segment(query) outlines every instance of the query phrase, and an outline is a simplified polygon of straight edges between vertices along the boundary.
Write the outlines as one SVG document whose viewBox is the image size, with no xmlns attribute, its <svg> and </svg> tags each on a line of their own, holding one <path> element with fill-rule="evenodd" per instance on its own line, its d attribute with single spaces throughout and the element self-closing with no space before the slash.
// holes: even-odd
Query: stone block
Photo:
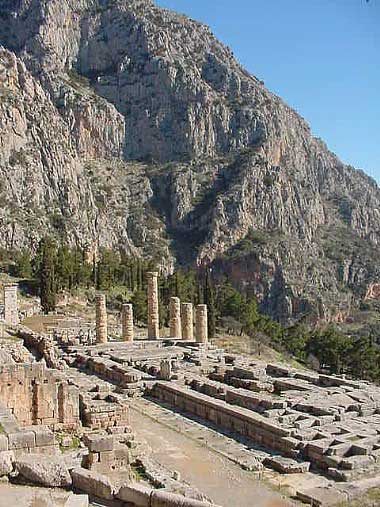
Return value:
<svg viewBox="0 0 380 507">
<path fill-rule="evenodd" d="M 86 494 L 76 495 L 78 494 L 71 494 L 64 504 L 64 507 L 87 507 L 89 506 L 89 502 L 88 495 Z"/>
<path fill-rule="evenodd" d="M 9 450 L 8 449 L 8 439 L 6 435 L 0 434 L 0 452 Z"/>
<path fill-rule="evenodd" d="M 12 472 L 14 459 L 15 459 L 13 451 L 4 451 L 0 452 L 0 477 L 7 475 Z"/>
<path fill-rule="evenodd" d="M 348 470 L 355 470 L 360 468 L 364 468 L 372 465 L 375 463 L 375 459 L 371 456 L 363 455 L 357 455 L 348 457 L 342 459 L 341 464 L 340 462 L 342 468 Z"/>
<path fill-rule="evenodd" d="M 116 444 L 118 445 L 115 445 L 114 455 L 116 460 L 125 460 L 128 464 L 131 460 L 131 452 L 127 445 L 120 444 Z"/>
<path fill-rule="evenodd" d="M 373 445 L 369 444 L 353 443 L 351 447 L 351 453 L 354 455 L 369 455 L 373 447 Z"/>
<path fill-rule="evenodd" d="M 100 463 L 105 464 L 109 464 L 113 463 L 114 459 L 114 452 L 113 450 L 111 451 L 101 451 L 99 454 L 99 459 Z"/>
<path fill-rule="evenodd" d="M 264 465 L 269 467 L 279 472 L 284 474 L 299 473 L 304 473 L 309 471 L 310 466 L 310 462 L 298 462 L 298 461 L 280 456 L 272 456 L 264 459 Z"/>
<path fill-rule="evenodd" d="M 88 448 L 90 452 L 95 452 L 112 451 L 114 448 L 114 439 L 113 435 L 107 435 L 89 434 L 84 436 L 83 441 Z"/>
<path fill-rule="evenodd" d="M 33 454 L 25 454 L 15 459 L 15 467 L 20 476 L 31 482 L 48 487 L 67 487 L 71 486 L 71 479 L 70 474 L 62 457 L 58 456 L 45 456 Z"/>
<path fill-rule="evenodd" d="M 350 472 L 335 468 L 336 467 L 329 467 L 327 470 L 327 476 L 337 481 L 340 481 L 347 482 L 351 480 L 351 474 Z"/>
<path fill-rule="evenodd" d="M 115 489 L 108 477 L 92 471 L 82 468 L 77 468 L 71 471 L 71 474 L 73 485 L 76 489 L 80 490 L 90 495 L 107 500 L 112 500 L 114 497 Z"/>
<path fill-rule="evenodd" d="M 85 468 L 92 469 L 95 464 L 99 462 L 100 458 L 100 457 L 99 453 L 97 453 L 89 452 L 87 456 L 85 456 L 84 461 L 84 465 L 83 465 Z"/>
<path fill-rule="evenodd" d="M 208 502 L 193 499 L 185 497 L 184 496 L 160 490 L 153 490 L 151 497 L 150 507 L 218 507 Z"/>
<path fill-rule="evenodd" d="M 34 447 L 34 448 L 29 451 L 31 451 L 36 454 L 49 455 L 56 455 L 60 454 L 60 450 L 58 442 L 57 444 L 44 446 Z"/>
<path fill-rule="evenodd" d="M 323 507 L 336 504 L 340 502 L 344 502 L 346 499 L 346 495 L 331 487 L 314 487 L 316 488 L 311 488 L 305 491 L 297 491 L 296 497 L 300 500 L 306 503 L 310 504 L 314 507 Z"/>
<path fill-rule="evenodd" d="M 149 488 L 138 483 L 133 483 L 122 486 L 116 495 L 116 497 L 124 502 L 127 502 L 133 505 L 136 505 L 140 507 L 151 507 L 151 497 L 153 490 Z"/>
<path fill-rule="evenodd" d="M 28 430 L 33 432 L 35 436 L 35 444 L 37 447 L 46 446 L 52 446 L 56 444 L 55 440 L 54 433 L 48 428 L 44 426 L 32 426 L 34 427 L 29 427 Z"/>
<path fill-rule="evenodd" d="M 14 433 L 8 434 L 8 444 L 9 450 L 22 449 L 31 449 L 35 447 L 35 436 L 34 432 L 30 431 L 22 431 Z"/>
<path fill-rule="evenodd" d="M 343 443 L 338 443 L 329 447 L 326 452 L 327 455 L 332 456 L 344 456 L 350 452 L 352 445 L 352 443 L 348 442 L 341 442 Z"/>
</svg>

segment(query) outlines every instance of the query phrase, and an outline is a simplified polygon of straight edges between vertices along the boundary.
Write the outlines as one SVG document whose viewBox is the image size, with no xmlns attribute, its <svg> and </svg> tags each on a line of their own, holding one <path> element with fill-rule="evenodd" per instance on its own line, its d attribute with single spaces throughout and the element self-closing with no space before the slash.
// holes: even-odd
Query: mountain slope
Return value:
<svg viewBox="0 0 380 507">
<path fill-rule="evenodd" d="M 313 138 L 306 121 L 240 66 L 229 49 L 218 42 L 206 26 L 156 6 L 148 0 L 0 0 L 1 86 L 0 169 L 3 175 L 3 217 L 0 224 L 0 242 L 17 246 L 33 244 L 48 228 L 71 242 L 119 247 L 130 253 L 158 258 L 165 269 L 170 270 L 174 263 L 212 265 L 216 276 L 227 274 L 236 284 L 255 292 L 264 310 L 282 320 L 312 312 L 316 319 L 340 319 L 362 300 L 371 284 L 377 283 L 379 274 L 380 193 L 374 181 L 362 173 L 342 164 L 320 140 Z"/>
</svg>

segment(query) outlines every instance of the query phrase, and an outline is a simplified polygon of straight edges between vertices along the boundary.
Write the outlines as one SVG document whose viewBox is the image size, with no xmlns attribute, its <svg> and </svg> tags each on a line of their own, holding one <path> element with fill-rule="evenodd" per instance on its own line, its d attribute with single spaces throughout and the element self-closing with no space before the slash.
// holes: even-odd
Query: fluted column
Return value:
<svg viewBox="0 0 380 507">
<path fill-rule="evenodd" d="M 159 339 L 159 315 L 158 292 L 158 272 L 147 272 L 148 310 L 148 339 L 154 340 L 155 339 Z"/>
<path fill-rule="evenodd" d="M 122 340 L 126 342 L 133 342 L 134 338 L 134 329 L 133 312 L 133 308 L 132 304 L 123 304 L 122 309 Z"/>
<path fill-rule="evenodd" d="M 194 341 L 193 322 L 193 303 L 181 303 L 181 312 L 182 334 L 182 339 L 188 341 Z"/>
<path fill-rule="evenodd" d="M 171 338 L 182 339 L 181 318 L 181 310 L 180 299 L 177 297 L 171 297 L 169 305 L 169 314 L 170 320 L 169 318 L 170 336 Z"/>
<path fill-rule="evenodd" d="M 202 305 L 197 305 L 196 310 L 196 342 L 201 343 L 208 343 L 208 332 L 207 309 L 207 305 L 201 304 Z"/>
<path fill-rule="evenodd" d="M 108 339 L 107 319 L 106 304 L 106 300 L 105 295 L 101 294 L 97 294 L 96 297 L 96 343 L 100 344 L 103 343 L 107 343 Z"/>
</svg>

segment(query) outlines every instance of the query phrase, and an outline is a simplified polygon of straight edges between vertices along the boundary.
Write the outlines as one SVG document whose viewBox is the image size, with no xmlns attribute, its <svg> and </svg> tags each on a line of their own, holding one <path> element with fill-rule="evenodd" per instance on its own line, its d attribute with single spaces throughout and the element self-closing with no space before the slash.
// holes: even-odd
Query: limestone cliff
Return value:
<svg viewBox="0 0 380 507">
<path fill-rule="evenodd" d="M 379 282 L 380 258 L 376 248 L 380 237 L 380 193 L 375 182 L 361 172 L 342 164 L 320 140 L 313 138 L 306 121 L 239 65 L 230 50 L 217 41 L 206 25 L 157 7 L 149 0 L 0 0 L 0 144 L 1 198 L 0 243 L 9 246 L 33 245 L 47 230 L 82 245 L 96 242 L 101 246 L 115 246 L 133 254 L 156 257 L 167 271 L 175 264 L 213 265 L 216 276 L 225 273 L 238 285 L 255 292 L 266 311 L 282 320 L 312 311 L 316 318 L 332 319 L 349 311 L 365 296 L 369 287 Z"/>
</svg>

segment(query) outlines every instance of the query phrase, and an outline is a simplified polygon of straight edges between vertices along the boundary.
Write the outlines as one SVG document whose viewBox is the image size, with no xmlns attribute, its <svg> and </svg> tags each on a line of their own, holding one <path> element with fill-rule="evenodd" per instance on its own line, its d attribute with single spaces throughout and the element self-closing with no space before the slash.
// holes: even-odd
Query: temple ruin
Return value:
<svg viewBox="0 0 380 507">
<path fill-rule="evenodd" d="M 170 331 L 170 338 L 182 339 L 181 314 L 181 308 L 180 299 L 177 297 L 171 297 L 169 305 L 169 315 L 170 323 L 169 321 Z"/>
<path fill-rule="evenodd" d="M 196 332 L 195 334 L 197 343 L 207 344 L 208 340 L 208 328 L 207 309 L 207 305 L 201 304 L 196 306 Z"/>
<path fill-rule="evenodd" d="M 159 313 L 158 290 L 158 272 L 148 272 L 147 275 L 147 292 L 148 304 L 148 339 L 159 339 Z"/>
<path fill-rule="evenodd" d="M 207 305 L 202 304 L 195 306 L 195 324 L 192 303 L 180 301 L 178 297 L 170 297 L 168 328 L 159 326 L 157 273 L 149 273 L 147 278 L 148 306 L 148 327 L 139 335 L 134 325 L 132 303 L 122 304 L 120 316 L 120 337 L 108 336 L 106 300 L 104 295 L 96 295 L 94 340 L 87 329 L 80 336 L 78 331 L 65 335 L 56 332 L 48 336 L 19 325 L 13 332 L 30 356 L 30 362 L 15 363 L 7 351 L 0 352 L 0 425 L 4 432 L 0 436 L 0 455 L 11 452 L 13 461 L 26 454 L 52 456 L 60 452 L 55 432 L 79 432 L 83 447 L 71 472 L 71 479 L 75 489 L 126 506 L 205 507 L 213 504 L 191 486 L 180 481 L 147 456 L 146 444 L 138 444 L 130 418 L 132 410 L 152 419 L 159 418 L 163 424 L 218 453 L 247 471 L 272 480 L 274 474 L 307 474 L 307 478 L 318 477 L 318 487 L 301 486 L 293 491 L 294 496 L 311 505 L 326 505 L 319 499 L 340 500 L 358 494 L 360 481 L 369 477 L 375 485 L 380 476 L 380 388 L 372 383 L 298 369 L 225 352 L 208 339 Z M 137 462 L 152 479 L 152 486 L 140 485 L 133 477 L 132 468 Z M 125 474 L 125 484 L 115 487 L 109 474 L 114 471 Z M 11 286 L 7 300 L 15 302 L 15 286 Z M 185 496 L 178 495 L 178 491 L 186 492 Z"/>
<path fill-rule="evenodd" d="M 134 327 L 133 312 L 133 308 L 132 304 L 123 304 L 122 309 L 122 337 L 123 341 L 128 342 L 133 342 L 134 338 Z"/>
<path fill-rule="evenodd" d="M 108 339 L 107 314 L 106 307 L 106 300 L 105 295 L 101 294 L 97 294 L 95 302 L 96 306 L 96 340 L 98 344 L 107 343 Z"/>
</svg>

